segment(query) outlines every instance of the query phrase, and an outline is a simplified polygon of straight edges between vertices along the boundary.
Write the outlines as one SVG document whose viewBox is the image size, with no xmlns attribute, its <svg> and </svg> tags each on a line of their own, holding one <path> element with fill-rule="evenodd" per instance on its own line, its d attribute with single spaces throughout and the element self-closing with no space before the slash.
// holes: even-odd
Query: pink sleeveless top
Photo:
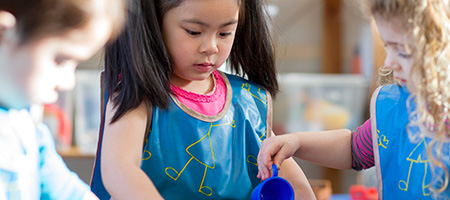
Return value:
<svg viewBox="0 0 450 200">
<path fill-rule="evenodd" d="M 175 95 L 178 100 L 185 105 L 190 108 L 199 113 L 209 116 L 213 116 L 219 113 L 223 109 L 226 99 L 226 95 L 227 91 L 226 84 L 223 78 L 218 71 L 214 71 L 212 74 L 214 82 L 214 90 L 207 94 L 198 94 L 184 90 L 172 84 L 171 83 L 171 88 Z"/>
</svg>

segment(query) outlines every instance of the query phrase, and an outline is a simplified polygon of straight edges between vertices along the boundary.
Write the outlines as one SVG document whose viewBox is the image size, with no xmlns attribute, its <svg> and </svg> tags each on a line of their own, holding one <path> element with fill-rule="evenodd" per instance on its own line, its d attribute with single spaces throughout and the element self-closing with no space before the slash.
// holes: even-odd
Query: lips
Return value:
<svg viewBox="0 0 450 200">
<path fill-rule="evenodd" d="M 215 64 L 204 62 L 206 63 L 194 64 L 194 67 L 200 72 L 210 72 L 212 69 L 214 65 Z"/>
<path fill-rule="evenodd" d="M 395 79 L 399 80 L 403 83 L 404 83 L 408 82 L 406 80 L 396 76 Z"/>
<path fill-rule="evenodd" d="M 211 67 L 215 65 L 212 63 L 204 62 L 206 63 L 195 64 L 195 66 L 204 67 Z"/>
</svg>

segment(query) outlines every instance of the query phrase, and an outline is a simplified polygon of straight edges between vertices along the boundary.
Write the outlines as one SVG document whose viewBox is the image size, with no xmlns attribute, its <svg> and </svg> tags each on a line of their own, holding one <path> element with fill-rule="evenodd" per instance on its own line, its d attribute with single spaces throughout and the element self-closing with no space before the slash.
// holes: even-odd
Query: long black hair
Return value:
<svg viewBox="0 0 450 200">
<path fill-rule="evenodd" d="M 117 41 L 106 46 L 105 53 L 105 72 L 106 83 L 110 88 L 112 100 L 117 110 L 110 123 L 115 122 L 128 111 L 137 107 L 143 102 L 166 109 L 170 99 L 170 80 L 173 65 L 167 49 L 163 41 L 161 30 L 162 18 L 167 11 L 181 4 L 182 0 L 130 0 L 128 20 L 124 29 Z M 268 26 L 268 17 L 264 8 L 262 0 L 237 0 L 240 6 L 239 21 L 233 46 L 230 54 L 229 61 L 232 71 L 243 77 L 247 77 L 249 81 L 259 84 L 274 96 L 279 91 L 276 76 L 276 69 L 273 43 Z"/>
</svg>

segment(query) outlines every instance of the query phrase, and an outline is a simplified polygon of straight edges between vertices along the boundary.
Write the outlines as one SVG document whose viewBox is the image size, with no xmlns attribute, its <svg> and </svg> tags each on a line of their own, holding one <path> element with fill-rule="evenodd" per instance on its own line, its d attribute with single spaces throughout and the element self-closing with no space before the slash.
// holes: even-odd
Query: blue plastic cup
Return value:
<svg viewBox="0 0 450 200">
<path fill-rule="evenodd" d="M 294 192 L 292 187 L 288 181 L 280 177 L 278 177 L 278 170 L 275 164 L 272 167 L 273 171 L 273 175 L 272 176 L 261 183 L 255 188 L 253 189 L 251 197 L 251 200 L 294 200 L 295 196 L 294 197 Z"/>
</svg>

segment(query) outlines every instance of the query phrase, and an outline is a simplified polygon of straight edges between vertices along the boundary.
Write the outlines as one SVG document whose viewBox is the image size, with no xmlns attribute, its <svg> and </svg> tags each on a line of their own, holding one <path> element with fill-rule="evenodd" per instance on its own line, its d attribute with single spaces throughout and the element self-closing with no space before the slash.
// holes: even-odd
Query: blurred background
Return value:
<svg viewBox="0 0 450 200">
<path fill-rule="evenodd" d="M 362 8 L 360 1 L 346 0 L 267 0 L 267 9 L 272 19 L 271 27 L 277 44 L 277 61 L 281 93 L 274 101 L 274 131 L 278 134 L 287 134 L 293 132 L 348 128 L 353 130 L 368 119 L 369 100 L 372 92 L 376 87 L 374 79 L 378 67 L 382 65 L 384 57 L 384 51 L 373 24 Z M 77 68 L 77 88 L 71 92 L 61 93 L 61 99 L 55 104 L 46 106 L 44 120 L 54 132 L 58 150 L 70 168 L 77 173 L 85 182 L 89 183 L 95 156 L 100 118 L 100 72 L 103 68 L 102 63 L 102 52 Z M 354 171 L 341 171 L 318 166 L 312 163 L 296 159 L 310 180 L 330 180 L 333 193 L 348 193 L 351 185 L 362 184 L 364 175 Z"/>
</svg>

